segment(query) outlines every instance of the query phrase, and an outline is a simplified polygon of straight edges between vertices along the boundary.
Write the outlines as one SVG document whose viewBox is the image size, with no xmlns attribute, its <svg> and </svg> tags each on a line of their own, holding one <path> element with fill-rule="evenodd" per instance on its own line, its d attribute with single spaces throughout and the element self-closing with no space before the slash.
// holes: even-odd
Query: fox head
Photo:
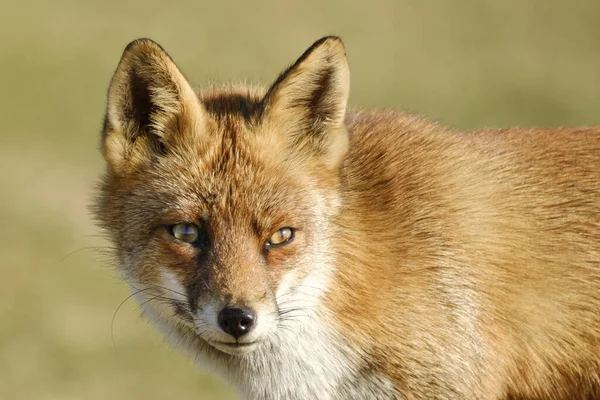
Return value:
<svg viewBox="0 0 600 400">
<path fill-rule="evenodd" d="M 229 86 L 196 92 L 189 84 L 167 53 L 156 43 L 147 39 L 136 40 L 127 46 L 110 84 L 101 146 L 107 167 L 95 210 L 98 219 L 114 243 L 122 276 L 131 286 L 147 314 L 168 329 L 183 330 L 201 343 L 224 353 L 239 355 L 251 352 L 286 328 L 285 324 L 298 321 L 315 309 L 320 295 L 325 292 L 334 251 L 332 238 L 335 234 L 335 219 L 341 198 L 339 171 L 348 147 L 348 135 L 344 121 L 349 89 L 349 71 L 342 42 L 337 37 L 325 37 L 314 44 L 267 89 Z"/>
</svg>

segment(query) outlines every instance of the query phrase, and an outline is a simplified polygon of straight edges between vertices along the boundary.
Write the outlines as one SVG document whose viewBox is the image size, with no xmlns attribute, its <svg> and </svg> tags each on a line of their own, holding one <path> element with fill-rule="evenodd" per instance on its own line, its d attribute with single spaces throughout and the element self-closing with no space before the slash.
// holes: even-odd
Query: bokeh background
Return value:
<svg viewBox="0 0 600 400">
<path fill-rule="evenodd" d="M 97 148 L 107 85 L 125 44 L 141 35 L 155 39 L 167 49 L 191 81 L 198 85 L 225 80 L 269 82 L 321 35 L 338 34 L 345 40 L 352 74 L 352 106 L 391 107 L 417 112 L 459 128 L 543 125 L 587 125 L 600 123 L 600 2 L 596 0 L 445 0 L 333 1 L 305 0 L 295 3 L 275 1 L 157 1 L 6 0 L 0 7 L 0 399 L 233 399 L 237 397 L 218 380 L 196 369 L 179 352 L 171 350 L 142 318 L 132 301 L 126 302 L 114 319 L 114 345 L 110 331 L 115 310 L 128 294 L 127 286 L 120 283 L 105 251 L 107 247 L 87 211 L 103 163 Z"/>
</svg>

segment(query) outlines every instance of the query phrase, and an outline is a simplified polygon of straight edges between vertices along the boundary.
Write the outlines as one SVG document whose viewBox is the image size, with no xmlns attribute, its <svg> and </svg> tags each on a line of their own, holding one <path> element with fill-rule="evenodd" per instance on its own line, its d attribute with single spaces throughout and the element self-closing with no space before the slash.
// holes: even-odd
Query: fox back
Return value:
<svg viewBox="0 0 600 400">
<path fill-rule="evenodd" d="M 201 365 L 223 377 L 248 399 L 600 399 L 600 128 L 511 129 L 459 132 L 413 115 L 392 111 L 347 110 L 349 71 L 343 44 L 338 37 L 326 37 L 316 42 L 268 88 L 230 85 L 194 90 L 161 46 L 147 39 L 134 40 L 125 50 L 110 85 L 101 145 L 107 166 L 94 212 L 115 245 L 118 267 L 147 316 L 168 339 Z"/>
</svg>

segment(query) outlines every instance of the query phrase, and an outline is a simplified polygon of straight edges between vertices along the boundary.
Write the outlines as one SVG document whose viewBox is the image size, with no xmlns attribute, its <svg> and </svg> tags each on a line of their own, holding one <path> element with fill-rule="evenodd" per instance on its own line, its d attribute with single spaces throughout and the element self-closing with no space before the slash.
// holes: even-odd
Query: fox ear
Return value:
<svg viewBox="0 0 600 400">
<path fill-rule="evenodd" d="M 169 151 L 170 146 L 187 131 L 199 132 L 203 117 L 202 107 L 193 90 L 166 52 L 154 41 L 147 39 L 139 39 L 130 43 L 126 48 L 112 79 L 108 92 L 107 108 L 102 135 L 102 149 L 105 159 L 114 172 L 119 173 L 138 167 Z"/>
<path fill-rule="evenodd" d="M 345 116 L 349 90 L 349 70 L 344 46 L 340 38 L 329 36 L 318 40 L 290 67 L 282 73 L 269 90 L 264 100 L 265 110 L 263 115 L 266 123 L 271 124 L 273 130 L 279 131 L 286 135 L 294 149 L 320 158 L 327 166 L 334 168 L 339 165 L 348 148 L 348 136 L 345 125 Z"/>
</svg>

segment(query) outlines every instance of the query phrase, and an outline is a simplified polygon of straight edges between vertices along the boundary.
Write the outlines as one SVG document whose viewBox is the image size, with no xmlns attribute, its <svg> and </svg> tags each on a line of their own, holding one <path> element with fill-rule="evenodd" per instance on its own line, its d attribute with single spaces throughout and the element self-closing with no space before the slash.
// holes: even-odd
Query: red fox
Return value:
<svg viewBox="0 0 600 400">
<path fill-rule="evenodd" d="M 233 385 L 243 397 L 251 399 L 588 399 L 600 399 L 600 128 L 502 129 L 459 132 L 417 116 L 394 111 L 347 110 L 349 69 L 342 40 L 330 36 L 318 40 L 268 88 L 236 85 L 194 90 L 164 50 L 150 39 L 138 39 L 127 46 L 110 84 L 101 147 L 107 166 L 95 207 L 96 216 L 114 243 L 119 267 L 147 316 L 170 341 Z"/>
</svg>

